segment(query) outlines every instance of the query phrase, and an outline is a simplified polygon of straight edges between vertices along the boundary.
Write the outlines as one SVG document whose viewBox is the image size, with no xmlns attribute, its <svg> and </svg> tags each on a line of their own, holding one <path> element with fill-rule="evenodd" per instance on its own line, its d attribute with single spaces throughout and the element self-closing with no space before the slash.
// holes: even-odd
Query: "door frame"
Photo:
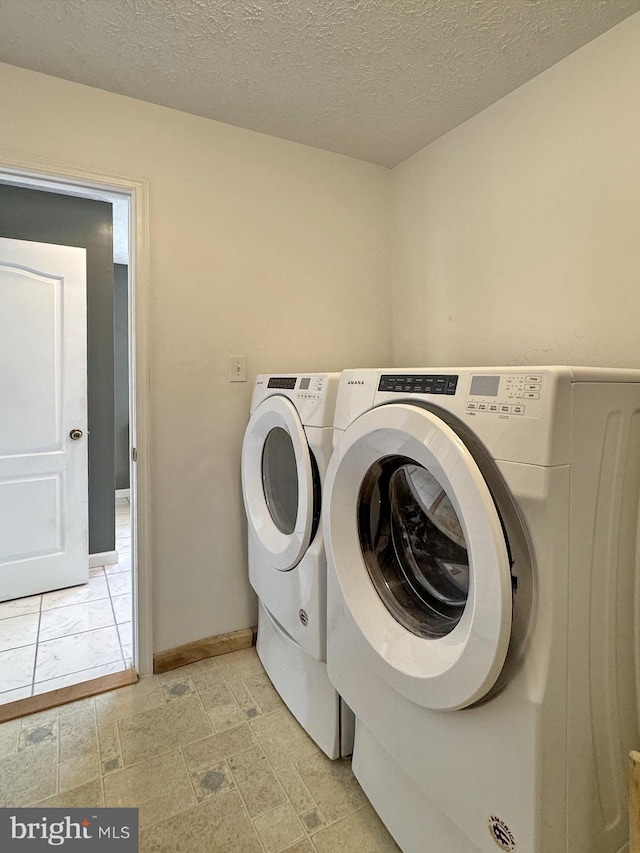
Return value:
<svg viewBox="0 0 640 853">
<path fill-rule="evenodd" d="M 85 195 L 87 190 L 116 193 L 129 198 L 129 373 L 130 449 L 132 533 L 133 665 L 140 675 L 153 674 L 152 582 L 151 573 L 151 499 L 149 389 L 149 323 L 150 305 L 149 222 L 149 181 L 145 178 L 98 171 L 0 149 L 0 179 L 38 189 L 56 190 L 54 185 L 72 191 L 75 187 Z M 50 182 L 48 188 L 34 182 Z M 134 448 L 136 453 L 135 465 L 133 458 Z"/>
</svg>

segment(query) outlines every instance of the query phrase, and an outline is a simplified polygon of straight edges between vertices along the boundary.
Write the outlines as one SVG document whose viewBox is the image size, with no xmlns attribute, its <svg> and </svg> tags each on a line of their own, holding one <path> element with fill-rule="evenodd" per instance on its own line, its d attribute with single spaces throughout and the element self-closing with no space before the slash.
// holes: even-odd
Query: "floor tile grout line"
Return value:
<svg viewBox="0 0 640 853">
<path fill-rule="evenodd" d="M 234 781 L 235 787 L 246 815 L 260 847 L 265 853 L 269 853 L 258 832 L 255 826 L 254 821 L 250 813 L 244 797 L 238 783 L 238 781 L 233 771 L 233 768 L 229 762 L 229 770 Z M 244 751 L 248 752 L 249 750 Z"/>
<path fill-rule="evenodd" d="M 56 724 L 56 793 L 60 793 L 60 774 L 59 770 L 60 762 L 60 717 L 59 713 L 56 717 L 55 726 Z"/>
<path fill-rule="evenodd" d="M 320 814 L 326 822 L 325 826 L 321 827 L 323 829 L 330 825 L 324 813 L 320 808 L 317 802 L 304 782 L 304 781 L 299 773 L 295 761 L 283 767 L 278 769 L 283 770 L 288 768 L 292 768 L 296 774 L 300 783 L 308 794 L 314 806 L 313 806 Z M 305 833 L 305 837 L 311 839 L 311 834 L 301 820 L 285 789 L 285 792 L 288 802 L 290 802 L 294 812 L 299 819 Z M 284 788 L 278 776 L 278 770 L 276 770 L 265 752 L 265 757 L 282 788 Z M 298 760 L 304 760 L 311 756 L 306 756 Z M 287 713 L 291 714 L 287 707 Z M 309 809 L 306 813 L 314 809 Z M 319 827 L 317 831 L 321 831 Z M 256 739 L 259 736 L 255 735 Z"/>
<path fill-rule="evenodd" d="M 316 830 L 307 833 L 310 839 L 323 830 L 328 828 L 351 816 L 366 807 L 370 803 L 367 797 L 367 802 L 333 820 L 329 821 L 323 811 L 316 805 L 316 807 L 327 823 Z"/>
<path fill-rule="evenodd" d="M 0 654 L 2 654 L 33 646 L 37 646 L 37 639 L 34 641 L 28 642 L 20 645 L 12 646 L 8 648 L 4 649 L 0 649 Z M 36 639 L 38 632 L 36 630 Z"/>
<path fill-rule="evenodd" d="M 42 612 L 44 596 L 41 594 L 39 612 L 37 636 L 36 639 L 36 647 L 34 656 L 34 660 L 31 689 L 31 696 L 34 696 L 36 680 L 36 675 L 38 658 L 38 654 L 40 643 L 40 632 L 42 617 Z"/>
<path fill-rule="evenodd" d="M 118 723 L 117 721 L 114 721 L 114 734 L 118 752 L 122 765 L 123 770 L 124 768 L 124 756 Z M 97 719 L 97 707 L 96 709 L 96 721 Z"/>
<path fill-rule="evenodd" d="M 216 734 L 212 723 L 209 717 L 207 710 L 194 682 L 192 681 L 193 687 L 196 695 L 200 703 L 201 708 L 203 712 L 212 734 Z M 164 683 L 160 682 L 163 693 L 164 695 Z"/>
<path fill-rule="evenodd" d="M 273 772 L 277 775 L 278 771 L 288 768 L 293 768 L 298 778 L 317 808 L 319 808 L 314 798 L 311 794 L 300 774 L 297 768 L 297 762 L 302 761 L 318 753 L 314 752 L 300 758 L 293 762 L 293 761 L 281 768 L 275 768 L 271 761 L 267 756 L 267 760 Z M 255 718 L 255 720 L 262 719 L 280 712 L 285 711 L 292 717 L 300 728 L 304 731 L 285 703 L 283 708 L 278 708 L 263 715 L 259 718 Z M 313 742 L 316 749 L 321 752 L 318 754 L 323 754 L 318 746 Z M 253 731 L 251 724 L 254 720 L 250 720 L 249 723 Z M 254 733 L 254 736 L 259 740 L 258 735 Z"/>
<path fill-rule="evenodd" d="M 52 681 L 76 675 L 80 675 L 81 673 L 90 672 L 95 669 L 112 665 L 121 662 L 117 660 L 103 662 L 93 667 L 86 668 L 50 678 L 34 682 L 34 690 L 36 685 L 40 685 L 45 683 L 48 681 Z M 82 679 L 67 686 L 74 686 L 88 680 L 93 680 L 91 679 Z M 93 677 L 99 677 L 98 675 Z"/>
<path fill-rule="evenodd" d="M 324 755 L 320 749 L 319 753 L 310 753 L 310 755 L 302 757 L 295 762 L 292 762 L 284 767 L 278 769 L 284 769 L 287 767 L 291 767 L 295 772 L 298 778 L 305 789 L 309 794 L 311 800 L 314 804 L 315 807 L 325 820 L 326 822 L 325 826 L 319 828 L 313 834 L 307 831 L 305 826 L 305 835 L 311 840 L 313 835 L 315 835 L 323 829 L 325 829 L 333 825 L 346 817 L 365 807 L 364 806 L 360 806 L 353 811 L 348 813 L 333 821 L 329 821 L 327 817 L 319 806 L 317 802 L 306 785 L 298 769 L 297 765 L 299 761 L 303 761 L 311 757 L 316 754 Z M 277 776 L 277 771 L 268 757 L 265 752 L 265 757 L 275 775 Z M 281 708 L 262 716 L 265 717 L 283 710 L 282 708 Z M 292 715 L 290 711 L 285 704 L 285 708 L 288 714 Z M 253 732 L 253 728 L 251 725 L 251 721 L 248 722 Z M 253 734 L 260 743 L 258 736 Z M 316 744 L 317 749 L 319 749 Z"/>
<path fill-rule="evenodd" d="M 329 822 L 310 790 L 304 781 L 295 763 L 288 766 L 292 769 L 299 783 L 308 795 L 314 807 L 303 813 L 306 814 L 315 808 L 321 816 L 325 822 L 325 826 L 329 826 Z M 312 833 L 304 827 L 308 836 L 311 837 Z M 299 760 L 305 760 L 304 758 Z"/>
<path fill-rule="evenodd" d="M 228 761 L 233 758 L 243 755 L 254 750 L 259 747 L 253 746 L 246 749 L 239 750 L 227 756 L 221 758 L 220 761 Z M 210 762 L 206 762 L 208 763 L 196 768 L 188 772 L 199 772 L 208 768 Z M 198 742 L 199 741 L 191 741 L 180 746 L 181 750 Z M 170 751 L 172 750 L 167 750 Z M 167 753 L 162 753 L 165 754 Z M 151 756 L 154 757 L 156 756 Z M 137 762 L 140 763 L 142 762 Z M 132 766 L 134 765 L 129 765 Z M 235 777 L 234 780 L 235 782 Z"/>
<path fill-rule="evenodd" d="M 201 806 L 204 802 L 208 802 L 208 800 L 201 802 L 197 802 L 185 809 L 179 811 L 174 814 L 167 817 L 163 817 L 158 820 L 148 824 L 146 826 L 140 827 L 140 833 L 149 829 L 157 827 L 178 817 L 185 815 Z M 235 789 L 230 790 L 222 793 L 216 797 L 210 798 L 208 799 L 215 799 L 218 797 L 223 797 L 228 794 L 233 793 Z"/>
<path fill-rule="evenodd" d="M 104 777 L 101 772 L 100 772 L 99 779 L 100 789 L 101 791 L 102 807 L 106 807 L 106 795 L 104 783 Z M 98 769 L 101 771 L 101 764 Z"/>
<path fill-rule="evenodd" d="M 186 757 L 185 757 L 182 746 L 179 749 L 180 754 L 187 776 L 194 799 L 196 806 L 201 804 L 198 798 L 193 781 L 191 774 L 187 765 Z"/>
<path fill-rule="evenodd" d="M 91 633 L 95 633 L 117 627 L 114 618 L 114 623 L 109 625 L 88 629 L 84 631 L 78 631 L 49 639 L 40 641 L 39 645 L 42 645 L 60 640 L 64 640 L 73 637 Z M 84 667 L 88 669 L 92 667 Z M 96 664 L 97 667 L 100 664 Z"/>
<path fill-rule="evenodd" d="M 97 754 L 98 774 L 98 779 L 100 784 L 102 801 L 103 805 L 105 804 L 105 797 L 103 784 L 101 755 L 98 728 L 97 710 L 95 702 L 95 695 L 91 697 L 91 703 L 93 710 L 93 723 L 95 742 Z"/>
<path fill-rule="evenodd" d="M 245 720 L 248 724 L 253 736 L 259 744 L 259 747 L 271 771 L 284 794 L 286 802 L 290 805 L 303 831 L 303 838 L 311 838 L 295 809 L 279 777 L 276 769 L 268 757 L 260 739 L 258 735 L 255 733 L 251 724 L 253 720 Z M 256 707 L 260 707 L 254 694 L 246 682 L 246 680 L 241 674 L 239 678 L 245 688 L 254 701 Z M 217 666 L 232 695 L 236 698 L 232 688 L 231 684 L 225 675 L 221 667 Z M 260 716 L 254 719 L 264 718 L 272 714 L 278 713 L 278 712 L 283 710 L 283 708 L 278 708 L 266 714 L 262 713 Z M 326 821 L 326 818 L 316 802 L 314 797 L 308 792 L 311 800 L 314 804 L 315 807 Z M 298 777 L 306 790 L 308 791 L 301 778 L 294 763 L 287 765 L 293 767 Z M 254 818 L 250 818 L 254 821 L 274 809 L 269 809 L 257 815 Z M 286 712 L 291 713 L 287 707 Z M 239 705 L 237 698 L 235 702 Z M 282 806 L 277 806 L 273 808 L 278 808 Z"/>
<path fill-rule="evenodd" d="M 126 669 L 126 661 L 123 648 L 122 641 L 116 618 L 115 609 L 113 603 L 113 597 L 109 586 L 107 581 L 107 585 L 109 590 L 109 600 L 118 639 L 118 645 L 119 643 L 121 657 L 124 668 Z"/>
<path fill-rule="evenodd" d="M 107 595 L 94 597 L 79 601 L 57 605 L 53 607 L 44 608 L 44 600 L 42 604 L 42 612 L 48 612 L 73 606 L 80 606 L 100 600 L 103 600 L 108 597 L 109 589 L 106 576 L 104 578 Z M 90 585 L 92 581 L 101 580 L 97 577 L 90 577 L 86 585 L 79 585 L 85 588 Z M 67 589 L 74 589 L 78 588 L 71 587 Z M 53 592 L 59 592 L 57 590 Z"/>
<path fill-rule="evenodd" d="M 59 639 L 64 639 L 68 637 L 75 636 L 82 634 L 89 633 L 93 631 L 102 630 L 105 628 L 113 627 L 117 625 L 113 611 L 113 607 L 111 607 L 112 613 L 114 616 L 114 622 L 111 624 L 94 627 L 79 631 L 74 631 L 71 633 L 53 636 L 37 641 L 40 643 L 44 643 Z M 100 601 L 104 601 L 106 599 L 99 599 Z M 89 604 L 93 602 L 87 602 L 84 604 Z M 50 613 L 54 611 L 46 611 Z M 83 604 L 78 606 L 84 606 Z"/>
<path fill-rule="evenodd" d="M 289 798 L 285 791 L 286 802 L 268 809 L 255 816 L 252 820 L 254 823 L 258 820 L 288 805 L 291 809 L 303 833 L 302 837 L 295 840 L 288 846 L 290 847 L 308 837 L 308 834 L 306 829 Z"/>
<path fill-rule="evenodd" d="M 138 766 L 148 760 L 154 759 L 173 752 L 177 749 L 183 750 L 186 747 L 199 742 L 200 741 L 219 733 L 213 732 L 213 734 L 207 735 L 203 738 L 198 738 L 195 740 L 184 743 L 177 747 L 175 746 L 168 749 L 157 752 L 145 758 L 130 764 L 124 765 L 124 759 L 120 745 L 120 753 L 123 760 L 123 767 L 118 770 L 101 775 L 112 775 L 134 767 Z M 222 761 L 227 761 L 231 758 L 249 752 L 258 748 L 264 753 L 262 746 L 259 741 L 257 746 L 251 746 L 246 749 L 242 749 L 232 753 L 231 755 L 225 756 L 220 759 Z M 120 744 L 119 737 L 119 723 L 126 719 L 130 719 L 133 717 L 138 716 L 138 714 L 134 714 L 127 717 L 119 718 L 113 721 L 115 725 L 119 744 Z M 207 765 L 206 764 L 201 767 L 195 768 L 193 772 L 197 772 L 203 769 L 206 769 Z M 231 728 L 237 728 L 241 726 L 249 724 L 245 721 Z M 283 789 L 287 801 L 290 800 L 278 778 L 278 782 Z M 165 705 L 168 705 L 163 694 L 163 700 Z M 255 817 L 260 817 L 264 813 L 261 813 Z M 157 710 L 153 708 L 148 709 L 149 710 Z M 146 713 L 146 711 L 141 711 L 140 713 Z M 187 766 L 187 771 L 191 773 Z M 234 782 L 237 784 L 234 776 Z M 185 766 L 186 764 L 186 757 L 185 759 Z M 175 701 L 181 701 L 180 699 Z M 224 731 L 230 731 L 228 729 Z"/>
<path fill-rule="evenodd" d="M 41 608 L 41 601 L 38 606 L 31 610 L 24 613 L 14 613 L 4 617 L 0 616 L 0 627 L 3 621 L 4 622 L 10 619 L 22 618 L 30 616 L 34 616 L 40 612 Z M 20 601 L 20 599 L 12 599 L 7 602 L 0 602 L 0 609 L 3 604 L 13 603 L 13 601 Z"/>
</svg>

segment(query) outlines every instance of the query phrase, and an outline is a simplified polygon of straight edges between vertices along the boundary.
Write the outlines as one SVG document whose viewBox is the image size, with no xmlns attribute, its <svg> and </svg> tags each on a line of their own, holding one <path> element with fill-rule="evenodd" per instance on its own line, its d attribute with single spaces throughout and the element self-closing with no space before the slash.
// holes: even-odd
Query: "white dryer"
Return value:
<svg viewBox="0 0 640 853">
<path fill-rule="evenodd" d="M 248 556 L 250 581 L 259 598 L 257 651 L 266 672 L 294 716 L 330 758 L 351 754 L 353 739 L 353 716 L 328 680 L 326 668 L 326 559 L 320 517 L 325 473 L 332 452 L 333 418 L 339 374 L 259 375 L 256 380 L 242 451 L 242 488 L 248 523 Z"/>
<path fill-rule="evenodd" d="M 496 853 L 616 853 L 627 848 L 626 772 L 628 751 L 640 743 L 638 716 L 638 601 L 636 572 L 640 475 L 640 371 L 557 367 L 344 371 L 336 404 L 334 449 L 325 487 L 324 526 L 328 563 L 328 669 L 330 679 L 357 716 L 353 769 L 368 797 L 405 853 Z"/>
</svg>

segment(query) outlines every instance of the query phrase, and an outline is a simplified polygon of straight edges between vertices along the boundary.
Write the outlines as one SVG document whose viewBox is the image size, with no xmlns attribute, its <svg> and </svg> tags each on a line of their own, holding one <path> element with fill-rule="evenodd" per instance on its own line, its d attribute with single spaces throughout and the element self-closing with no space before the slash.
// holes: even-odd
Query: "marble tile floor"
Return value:
<svg viewBox="0 0 640 853">
<path fill-rule="evenodd" d="M 0 725 L 0 807 L 47 806 L 96 808 L 104 806 L 140 808 L 140 853 L 389 853 L 399 850 L 378 818 L 355 779 L 348 760 L 329 761 L 287 710 L 262 668 L 254 648 L 246 649 L 185 666 L 161 675 L 144 677 L 137 684 Z"/>
<path fill-rule="evenodd" d="M 120 558 L 118 564 L 90 569 L 88 584 L 11 601 L 0 603 L 0 705 L 123 670 L 131 666 L 132 649 L 131 534 L 129 499 L 116 499 L 116 547 Z"/>
</svg>

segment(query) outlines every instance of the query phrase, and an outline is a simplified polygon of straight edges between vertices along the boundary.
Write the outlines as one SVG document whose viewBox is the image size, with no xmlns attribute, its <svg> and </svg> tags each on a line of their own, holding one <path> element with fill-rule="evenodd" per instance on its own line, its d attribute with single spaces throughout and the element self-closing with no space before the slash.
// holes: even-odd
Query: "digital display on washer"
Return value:
<svg viewBox="0 0 640 853">
<path fill-rule="evenodd" d="M 499 384 L 500 380 L 500 376 L 482 375 L 474 375 L 471 380 L 470 395 L 474 395 L 486 397 L 494 397 L 498 395 Z"/>
<path fill-rule="evenodd" d="M 429 375 L 390 375 L 381 375 L 378 390 L 394 392 L 455 395 L 457 386 L 458 375 Z"/>
<path fill-rule="evenodd" d="M 306 378 L 301 378 L 299 388 L 299 390 L 308 390 L 310 386 L 310 381 L 312 380 L 308 377 L 304 377 Z"/>
<path fill-rule="evenodd" d="M 267 388 L 273 388 L 293 390 L 295 388 L 297 377 L 271 377 L 268 382 Z"/>
</svg>

